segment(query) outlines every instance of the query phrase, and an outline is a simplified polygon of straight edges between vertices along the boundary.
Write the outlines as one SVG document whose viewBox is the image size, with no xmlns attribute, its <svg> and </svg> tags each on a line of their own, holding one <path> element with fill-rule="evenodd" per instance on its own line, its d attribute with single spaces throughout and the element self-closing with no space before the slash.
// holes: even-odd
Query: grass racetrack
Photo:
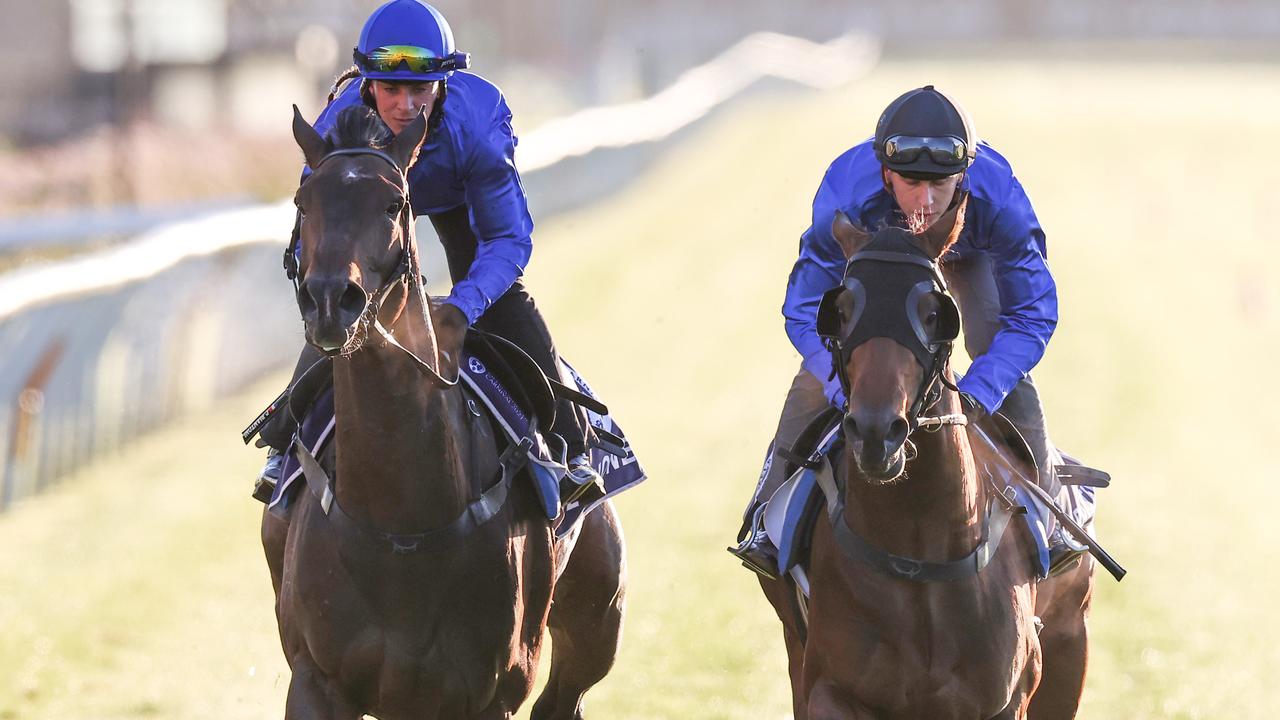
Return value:
<svg viewBox="0 0 1280 720">
<path fill-rule="evenodd" d="M 825 167 L 839 152 L 868 135 L 881 108 L 902 90 L 932 82 L 954 93 L 973 113 L 979 132 L 1011 160 L 1046 227 L 1063 319 L 1037 375 L 1056 441 L 1116 477 L 1101 499 L 1099 536 L 1131 573 L 1121 585 L 1101 574 L 1093 616 L 1094 652 L 1082 718 L 1268 718 L 1280 707 L 1280 641 L 1271 593 L 1278 589 L 1272 514 L 1277 503 L 1274 358 L 1280 355 L 1280 295 L 1272 264 L 1275 171 L 1280 165 L 1280 67 L 1268 64 L 953 61 L 887 61 L 861 81 L 829 94 L 758 94 L 705 124 L 618 196 L 540 224 L 529 282 L 562 349 L 615 410 L 652 478 L 619 501 L 629 545 L 631 591 L 621 657 L 611 676 L 588 696 L 589 718 L 788 718 L 789 693 L 779 626 L 751 575 L 726 555 L 798 359 L 783 334 L 779 305 L 814 191 Z M 167 718 L 186 720 L 281 717 L 288 675 L 276 635 L 270 583 L 256 533 L 261 507 L 247 496 L 262 453 L 241 447 L 236 433 L 283 382 L 278 376 L 210 412 L 153 435 L 0 517 L 0 720 Z"/>
</svg>

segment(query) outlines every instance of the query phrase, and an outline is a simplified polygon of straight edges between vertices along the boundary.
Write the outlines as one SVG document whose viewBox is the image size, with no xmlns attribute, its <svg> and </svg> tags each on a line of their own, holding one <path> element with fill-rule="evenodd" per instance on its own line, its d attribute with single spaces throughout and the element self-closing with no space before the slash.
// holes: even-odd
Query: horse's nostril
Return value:
<svg viewBox="0 0 1280 720">
<path fill-rule="evenodd" d="M 297 292 L 297 300 L 299 308 L 303 315 L 307 315 L 313 313 L 317 310 L 317 304 L 312 294 L 308 285 L 304 283 Z"/>
<path fill-rule="evenodd" d="M 843 430 L 846 436 L 851 438 L 855 438 L 859 437 L 859 429 L 856 421 L 851 414 L 845 414 L 843 421 Z"/>
<path fill-rule="evenodd" d="M 892 422 L 886 435 L 886 444 L 895 448 L 901 446 L 905 441 L 907 437 L 909 428 L 906 420 L 900 417 Z"/>
<path fill-rule="evenodd" d="M 368 301 L 366 293 L 359 285 L 353 282 L 348 282 L 346 287 L 339 299 L 338 306 L 341 313 L 347 317 L 356 318 L 363 314 Z"/>
</svg>

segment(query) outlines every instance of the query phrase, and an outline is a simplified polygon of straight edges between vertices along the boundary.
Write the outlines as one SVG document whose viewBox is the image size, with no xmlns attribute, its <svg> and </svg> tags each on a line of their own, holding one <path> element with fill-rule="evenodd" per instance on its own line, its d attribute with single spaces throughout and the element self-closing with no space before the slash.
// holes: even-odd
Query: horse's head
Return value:
<svg viewBox="0 0 1280 720">
<path fill-rule="evenodd" d="M 293 133 L 312 172 L 300 186 L 295 199 L 300 215 L 298 234 L 297 300 L 305 325 L 307 341 L 327 353 L 352 352 L 362 344 L 369 322 L 385 311 L 393 320 L 403 309 L 408 292 L 398 292 L 397 301 L 384 309 L 382 304 L 396 289 L 415 287 L 410 281 L 418 270 L 405 174 L 426 135 L 427 119 L 424 114 L 393 138 L 374 111 L 360 104 L 341 111 L 331 140 L 321 137 L 295 108 Z"/>
<path fill-rule="evenodd" d="M 916 235 L 898 228 L 885 228 L 872 235 L 858 228 L 841 212 L 836 217 L 832 229 L 848 260 L 841 285 L 824 295 L 818 313 L 818 331 L 832 350 L 835 367 L 849 398 L 843 426 L 847 444 L 862 474 L 873 480 L 888 482 L 900 476 L 906 464 L 906 440 L 920 417 L 941 397 L 941 376 L 946 372 L 952 345 L 960 330 L 958 309 L 948 293 L 936 261 L 960 233 L 967 197 L 923 233 Z"/>
</svg>

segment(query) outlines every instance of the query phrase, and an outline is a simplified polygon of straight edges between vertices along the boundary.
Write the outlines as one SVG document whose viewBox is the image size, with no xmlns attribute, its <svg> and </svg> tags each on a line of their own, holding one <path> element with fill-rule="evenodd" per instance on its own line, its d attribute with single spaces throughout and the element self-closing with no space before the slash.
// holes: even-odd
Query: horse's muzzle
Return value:
<svg viewBox="0 0 1280 720">
<path fill-rule="evenodd" d="M 369 301 L 368 295 L 359 284 L 345 277 L 308 277 L 300 284 L 297 299 L 299 308 L 305 325 L 307 341 L 326 352 L 334 352 L 342 349 L 350 340 L 361 317 L 364 313 Z"/>
<path fill-rule="evenodd" d="M 899 476 L 905 465 L 904 447 L 909 431 L 909 426 L 905 418 L 900 414 L 889 412 L 875 412 L 860 408 L 849 411 L 843 418 L 842 427 L 847 442 L 860 471 L 871 480 L 890 481 Z"/>
</svg>

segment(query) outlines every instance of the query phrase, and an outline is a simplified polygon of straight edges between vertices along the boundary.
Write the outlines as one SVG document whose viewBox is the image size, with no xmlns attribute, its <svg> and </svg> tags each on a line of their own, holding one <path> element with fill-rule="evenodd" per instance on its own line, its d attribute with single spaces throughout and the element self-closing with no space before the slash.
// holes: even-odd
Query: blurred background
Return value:
<svg viewBox="0 0 1280 720">
<path fill-rule="evenodd" d="M 905 89 L 935 82 L 967 105 L 981 135 L 1011 160 L 1047 231 L 1063 320 L 1037 375 L 1057 442 L 1117 478 L 1102 496 L 1100 534 L 1132 574 L 1120 585 L 1100 575 L 1084 718 L 1270 718 L 1279 706 L 1280 634 L 1268 598 L 1280 586 L 1268 509 L 1278 499 L 1270 412 L 1280 399 L 1270 374 L 1280 343 L 1280 285 L 1272 274 L 1273 174 L 1280 148 L 1280 6 L 1273 0 L 964 0 L 842 2 L 439 0 L 475 71 L 499 83 L 512 104 L 538 245 L 527 279 L 562 349 L 616 412 L 652 478 L 620 499 L 633 578 L 630 608 L 618 669 L 588 697 L 590 718 L 788 718 L 789 692 L 778 624 L 751 576 L 726 555 L 798 359 L 783 334 L 779 305 L 813 193 L 828 162 L 871 133 L 880 110 Z M 0 103 L 0 718 L 278 718 L 289 678 L 276 635 L 269 578 L 256 539 L 260 507 L 248 497 L 262 454 L 239 446 L 238 431 L 281 390 L 303 337 L 281 265 L 301 159 L 289 133 L 290 104 L 315 117 L 376 2 L 344 0 L 0 0 L 0 65 L 10 72 Z"/>
</svg>

